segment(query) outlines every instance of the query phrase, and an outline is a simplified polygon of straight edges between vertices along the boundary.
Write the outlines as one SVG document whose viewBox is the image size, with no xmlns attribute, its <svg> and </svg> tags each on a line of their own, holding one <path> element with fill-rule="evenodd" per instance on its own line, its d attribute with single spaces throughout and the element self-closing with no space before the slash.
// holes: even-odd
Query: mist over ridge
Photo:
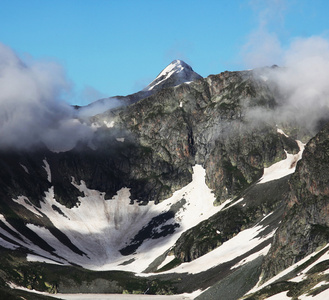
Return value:
<svg viewBox="0 0 329 300">
<path fill-rule="evenodd" d="M 329 72 L 329 41 L 321 37 L 314 36 L 306 39 L 300 38 L 295 39 L 291 44 L 287 50 L 280 49 L 281 55 L 279 59 L 282 64 L 278 67 L 254 69 L 255 77 L 259 80 L 265 81 L 273 92 L 277 105 L 274 110 L 266 110 L 260 107 L 247 108 L 246 118 L 255 121 L 262 121 L 271 120 L 279 124 L 281 123 L 294 122 L 304 127 L 313 134 L 315 134 L 322 122 L 329 119 L 329 88 L 328 84 Z"/>
</svg>

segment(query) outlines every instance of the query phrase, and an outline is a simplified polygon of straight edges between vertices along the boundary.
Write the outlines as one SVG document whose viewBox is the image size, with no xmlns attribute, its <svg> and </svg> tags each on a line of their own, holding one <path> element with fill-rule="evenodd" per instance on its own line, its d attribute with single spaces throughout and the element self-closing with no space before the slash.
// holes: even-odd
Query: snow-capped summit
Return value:
<svg viewBox="0 0 329 300">
<path fill-rule="evenodd" d="M 201 76 L 193 71 L 192 67 L 187 64 L 181 60 L 174 60 L 164 69 L 160 73 L 144 90 L 150 91 L 154 89 L 157 90 L 171 86 L 175 86 L 183 83 L 192 81 L 203 78 Z"/>
<path fill-rule="evenodd" d="M 193 71 L 192 67 L 187 64 L 181 60 L 174 60 L 164 69 L 160 73 L 147 87 L 140 91 L 136 93 L 125 96 L 118 96 L 100 99 L 84 107 L 79 107 L 80 116 L 89 116 L 98 114 L 110 109 L 120 106 L 125 105 L 129 105 L 138 101 L 142 99 L 150 96 L 164 88 L 176 86 L 183 83 L 188 82 L 194 81 L 198 79 L 202 79 L 203 77 Z"/>
</svg>

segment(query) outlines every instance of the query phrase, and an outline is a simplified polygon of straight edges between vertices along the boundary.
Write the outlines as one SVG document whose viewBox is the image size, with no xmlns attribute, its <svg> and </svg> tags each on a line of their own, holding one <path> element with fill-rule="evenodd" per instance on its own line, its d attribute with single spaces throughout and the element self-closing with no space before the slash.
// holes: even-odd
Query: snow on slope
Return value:
<svg viewBox="0 0 329 300">
<path fill-rule="evenodd" d="M 273 180 L 281 178 L 290 174 L 294 173 L 296 168 L 297 162 L 302 158 L 302 154 L 304 150 L 305 144 L 299 141 L 297 141 L 300 151 L 296 154 L 289 154 L 286 150 L 286 154 L 287 158 L 272 165 L 268 168 L 264 168 L 264 172 L 262 177 L 258 183 L 264 183 Z M 278 132 L 285 135 L 282 130 L 278 129 Z"/>
<path fill-rule="evenodd" d="M 305 280 L 307 286 L 311 281 L 315 285 L 312 287 L 299 297 L 298 295 L 298 299 L 303 300 L 325 300 L 329 299 L 329 289 L 324 289 L 322 292 L 318 291 L 316 295 L 309 295 L 309 293 L 324 285 L 328 286 L 328 282 L 326 280 L 316 283 L 316 278 L 311 279 L 306 275 L 307 271 L 323 261 L 327 261 L 329 257 L 328 251 L 321 256 L 302 271 L 298 273 L 299 274 L 288 281 L 299 282 Z M 309 261 L 314 259 L 315 255 L 317 255 L 322 249 L 309 255 L 300 261 L 291 266 L 261 285 L 257 285 L 245 295 L 250 294 L 260 290 L 271 284 L 275 282 L 279 282 L 281 278 L 282 278 L 288 274 L 292 271 L 301 266 Z M 293 299 L 287 295 L 287 291 L 282 292 L 264 299 L 271 300 L 280 300 Z M 321 272 L 323 275 L 328 274 L 328 270 Z M 329 244 L 325 245 L 328 246 Z"/>
<path fill-rule="evenodd" d="M 285 291 L 274 295 L 267 298 L 265 299 L 268 300 L 289 300 L 292 298 L 287 296 L 287 291 Z"/>
<path fill-rule="evenodd" d="M 148 86 L 144 89 L 149 91 L 151 90 L 156 86 L 163 82 L 172 76 L 173 74 L 182 72 L 184 70 L 183 63 L 179 60 L 175 60 L 165 68 Z"/>
<path fill-rule="evenodd" d="M 329 289 L 327 289 L 322 292 L 314 296 L 306 294 L 299 296 L 299 299 L 302 300 L 328 300 L 329 298 Z M 327 285 L 329 283 L 327 282 L 321 282 L 320 285 Z M 318 285 L 314 287 L 313 290 L 317 287 L 320 286 Z"/>
<path fill-rule="evenodd" d="M 325 247 L 329 246 L 329 244 L 320 249 L 316 252 L 310 254 L 304 258 L 293 265 L 284 270 L 261 285 L 258 284 L 247 293 L 248 294 L 254 293 L 260 290 L 273 283 L 278 281 L 285 276 L 294 270 L 306 263 L 314 259 L 314 257 L 322 251 Z M 314 261 L 302 270 L 294 277 L 289 280 L 293 282 L 300 282 L 307 279 L 307 272 L 315 266 L 320 263 L 329 259 L 329 251 L 324 252 L 319 258 Z M 312 297 L 313 296 L 302 295 L 297 299 L 313 299 L 320 300 L 329 299 L 329 289 L 322 292 L 316 296 Z M 292 299 L 287 296 L 284 298 L 282 293 L 276 295 L 274 295 L 273 298 L 267 298 L 265 299 Z M 313 290 L 324 282 L 320 282 L 312 288 Z M 327 274 L 329 272 L 324 270 L 323 274 Z M 279 295 L 283 297 L 279 298 Z"/>
<path fill-rule="evenodd" d="M 154 259 L 162 254 L 174 244 L 182 232 L 194 226 L 220 210 L 224 206 L 216 207 L 212 206 L 215 198 L 212 192 L 205 184 L 205 170 L 197 164 L 193 169 L 194 170 L 192 182 L 180 190 L 175 192 L 172 197 L 156 205 L 152 203 L 141 207 L 138 203 L 130 204 L 130 193 L 128 188 L 122 188 L 112 200 L 105 200 L 102 192 L 89 189 L 84 182 L 77 183 L 72 178 L 72 184 L 85 194 L 79 198 L 79 204 L 70 209 L 62 205 L 55 200 L 53 186 L 45 193 L 44 202 L 40 202 L 41 210 L 32 205 L 28 198 L 21 196 L 17 199 L 12 199 L 40 218 L 40 211 L 47 216 L 57 229 L 61 230 L 79 250 L 85 253 L 85 255 L 79 255 L 63 244 L 46 228 L 30 224 L 26 225 L 41 237 L 51 246 L 55 249 L 54 254 L 48 253 L 24 238 L 24 242 L 14 238 L 14 241 L 33 250 L 35 254 L 27 256 L 29 260 L 36 261 L 39 254 L 41 262 L 47 259 L 65 263 L 74 263 L 90 269 L 103 270 L 125 270 L 137 272 L 142 272 Z M 184 198 L 186 202 L 176 215 L 166 222 L 176 223 L 180 225 L 173 234 L 163 238 L 146 240 L 137 250 L 135 254 L 123 257 L 118 250 L 126 246 L 142 227 L 147 225 L 152 218 L 169 210 L 172 205 Z M 128 264 L 121 264 L 128 261 L 133 261 Z M 0 228 L 1 233 L 6 230 Z"/>
<path fill-rule="evenodd" d="M 263 226 L 256 225 L 252 228 L 243 230 L 238 234 L 229 240 L 223 243 L 222 245 L 208 253 L 190 262 L 183 263 L 177 267 L 167 271 L 161 273 L 161 274 L 168 273 L 186 273 L 194 274 L 202 272 L 221 264 L 228 262 L 244 254 L 272 237 L 274 233 L 274 231 L 268 235 L 261 238 L 259 237 L 259 233 L 265 229 Z M 251 259 L 246 258 L 238 263 L 234 268 L 243 265 L 249 261 L 254 259 L 261 255 L 266 255 L 270 247 L 265 247 L 257 253 L 251 255 Z M 147 274 L 146 277 L 152 274 Z"/>
</svg>

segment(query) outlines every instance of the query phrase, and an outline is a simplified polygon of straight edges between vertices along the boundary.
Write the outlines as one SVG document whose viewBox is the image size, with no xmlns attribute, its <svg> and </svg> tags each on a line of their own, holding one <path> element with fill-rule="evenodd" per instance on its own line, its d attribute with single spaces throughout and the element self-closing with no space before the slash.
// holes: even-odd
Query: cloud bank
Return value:
<svg viewBox="0 0 329 300">
<path fill-rule="evenodd" d="M 261 108 L 247 108 L 247 117 L 254 122 L 260 121 L 265 122 L 270 120 L 279 124 L 295 123 L 304 128 L 313 136 L 320 128 L 322 122 L 329 121 L 329 41 L 321 37 L 315 36 L 307 38 L 296 38 L 286 50 L 282 50 L 282 65 L 278 68 L 262 68 L 254 70 L 256 78 L 266 80 L 268 84 L 276 96 L 275 100 L 278 105 L 274 111 Z"/>
<path fill-rule="evenodd" d="M 62 67 L 56 63 L 43 61 L 34 61 L 24 62 L 16 55 L 12 49 L 0 43 L 0 149 L 8 149 L 12 148 L 25 149 L 29 149 L 42 143 L 46 145 L 49 149 L 57 151 L 64 151 L 73 148 L 79 140 L 85 140 L 91 138 L 93 132 L 91 128 L 74 118 L 75 113 L 73 108 L 61 100 L 61 95 L 68 90 L 70 86 L 66 78 Z"/>
<path fill-rule="evenodd" d="M 279 32 L 284 31 L 284 13 L 287 7 L 286 1 L 278 0 L 264 1 L 263 3 L 256 1 L 251 2 L 258 14 L 258 27 L 250 33 L 245 44 L 242 48 L 242 59 L 247 69 L 251 69 L 269 66 L 276 64 L 280 66 L 279 68 L 266 69 L 262 69 L 255 71 L 256 77 L 267 78 L 268 83 L 276 93 L 276 101 L 279 105 L 274 112 L 258 108 L 252 108 L 247 111 L 247 117 L 254 121 L 262 121 L 271 120 L 278 123 L 295 122 L 307 129 L 311 134 L 315 134 L 319 127 L 319 123 L 323 120 L 329 120 L 329 40 L 321 36 L 299 37 L 294 38 L 285 44 L 282 43 L 275 29 Z M 272 25 L 275 21 L 276 27 Z"/>
</svg>

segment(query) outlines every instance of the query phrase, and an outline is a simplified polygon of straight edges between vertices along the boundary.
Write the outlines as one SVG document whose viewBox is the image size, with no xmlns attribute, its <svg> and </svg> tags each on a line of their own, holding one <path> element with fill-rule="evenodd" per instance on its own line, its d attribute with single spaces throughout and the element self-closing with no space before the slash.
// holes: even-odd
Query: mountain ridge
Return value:
<svg viewBox="0 0 329 300">
<path fill-rule="evenodd" d="M 325 260 L 328 241 L 326 209 L 327 205 L 327 175 L 328 124 L 304 146 L 293 134 L 290 138 L 288 132 L 304 132 L 300 123 L 280 123 L 273 119 L 250 116 L 256 108 L 261 112 L 273 112 L 282 104 L 270 77 L 265 80 L 260 70 L 225 72 L 185 84 L 172 85 L 169 74 L 182 63 L 175 62 L 163 70 L 151 86 L 158 91 L 129 105 L 118 107 L 89 117 L 86 123 L 96 129 L 91 143 L 82 142 L 69 151 L 55 153 L 45 147 L 29 150 L 0 151 L 0 249 L 3 254 L 0 263 L 3 268 L 0 278 L 0 287 L 3 292 L 17 293 L 7 288 L 9 283 L 50 292 L 89 292 L 95 289 L 109 293 L 142 293 L 149 288 L 153 294 L 170 294 L 198 292 L 197 299 L 240 299 L 263 299 L 285 291 L 296 296 L 311 292 L 315 284 L 323 282 L 327 277 L 322 272 L 328 269 L 320 260 Z M 105 280 L 101 272 L 88 273 L 88 269 L 108 271 Z M 283 275 L 279 274 L 295 264 L 297 269 Z M 305 278 L 296 280 L 298 270 L 303 270 Z M 230 293 L 230 280 L 235 287 L 235 293 Z M 52 274 L 54 269 L 61 273 L 61 278 Z M 313 265 L 314 269 L 310 274 L 306 268 Z M 308 258 L 312 253 L 316 254 L 316 259 Z M 72 270 L 76 277 L 63 270 Z M 129 280 L 135 283 L 129 287 Z"/>
<path fill-rule="evenodd" d="M 88 114 L 90 115 L 90 111 L 92 111 L 92 114 L 96 114 L 104 112 L 105 110 L 112 109 L 116 107 L 124 106 L 132 104 L 150 96 L 162 89 L 176 86 L 183 83 L 195 81 L 203 77 L 193 71 L 192 67 L 187 64 L 181 60 L 173 60 L 166 68 L 162 70 L 156 78 L 146 87 L 140 91 L 126 96 L 116 96 L 97 100 L 91 103 L 86 106 L 78 108 L 83 115 Z M 87 110 L 87 112 L 83 111 Z"/>
</svg>

